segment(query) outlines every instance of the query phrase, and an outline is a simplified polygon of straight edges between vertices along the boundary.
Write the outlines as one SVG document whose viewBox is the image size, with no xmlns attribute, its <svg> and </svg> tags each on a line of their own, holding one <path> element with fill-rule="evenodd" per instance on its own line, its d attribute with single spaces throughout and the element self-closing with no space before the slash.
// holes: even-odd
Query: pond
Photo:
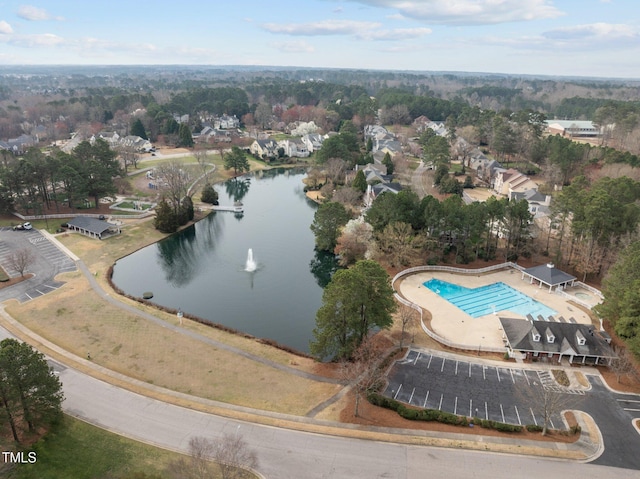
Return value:
<svg viewBox="0 0 640 479">
<path fill-rule="evenodd" d="M 154 292 L 153 302 L 171 308 L 263 338 L 269 339 L 303 352 L 308 352 L 317 309 L 321 306 L 322 291 L 336 267 L 334 255 L 320 254 L 314 250 L 314 237 L 310 227 L 317 206 L 304 195 L 302 180 L 306 173 L 301 170 L 276 169 L 261 172 L 254 176 L 244 176 L 215 186 L 221 205 L 232 205 L 236 200 L 244 203 L 244 215 L 231 212 L 216 212 L 183 231 L 117 261 L 114 267 L 113 282 L 128 294 L 139 297 L 146 291 Z M 255 271 L 246 271 L 247 261 L 250 248 L 255 264 Z"/>
</svg>

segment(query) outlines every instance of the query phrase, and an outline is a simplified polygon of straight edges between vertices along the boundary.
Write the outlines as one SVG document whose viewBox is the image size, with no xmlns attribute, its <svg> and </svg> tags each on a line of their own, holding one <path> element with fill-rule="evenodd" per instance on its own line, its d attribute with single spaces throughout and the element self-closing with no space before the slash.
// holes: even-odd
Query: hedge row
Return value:
<svg viewBox="0 0 640 479">
<path fill-rule="evenodd" d="M 453 414 L 432 409 L 416 409 L 407 407 L 403 403 L 376 393 L 370 393 L 367 397 L 370 403 L 374 405 L 395 411 L 402 417 L 409 420 L 426 421 L 434 421 L 446 424 L 461 426 L 477 425 L 486 428 L 494 429 L 503 432 L 521 432 L 524 428 L 521 426 L 474 418 L 470 420 L 466 417 Z"/>
</svg>

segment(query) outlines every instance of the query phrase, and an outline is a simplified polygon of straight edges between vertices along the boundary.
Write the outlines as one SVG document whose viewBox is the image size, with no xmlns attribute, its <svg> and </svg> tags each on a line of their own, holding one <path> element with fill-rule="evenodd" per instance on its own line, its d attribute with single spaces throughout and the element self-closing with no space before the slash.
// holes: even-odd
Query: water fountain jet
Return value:
<svg viewBox="0 0 640 479">
<path fill-rule="evenodd" d="M 253 257 L 253 252 L 251 248 L 248 249 L 247 257 L 245 265 L 245 271 L 250 272 L 255 272 L 257 268 L 257 264 Z"/>
</svg>

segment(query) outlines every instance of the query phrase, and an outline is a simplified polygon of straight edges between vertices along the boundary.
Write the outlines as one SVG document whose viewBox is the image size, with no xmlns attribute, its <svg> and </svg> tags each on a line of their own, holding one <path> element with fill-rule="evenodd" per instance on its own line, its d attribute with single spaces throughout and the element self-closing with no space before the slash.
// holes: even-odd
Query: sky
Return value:
<svg viewBox="0 0 640 479">
<path fill-rule="evenodd" d="M 617 78 L 640 78 L 640 3 L 636 0 L 230 0 L 223 1 L 183 0 L 168 2 L 154 0 L 108 1 L 53 0 L 29 3 L 0 0 L 0 65 L 252 65 L 393 70 L 472 72 Z"/>
</svg>

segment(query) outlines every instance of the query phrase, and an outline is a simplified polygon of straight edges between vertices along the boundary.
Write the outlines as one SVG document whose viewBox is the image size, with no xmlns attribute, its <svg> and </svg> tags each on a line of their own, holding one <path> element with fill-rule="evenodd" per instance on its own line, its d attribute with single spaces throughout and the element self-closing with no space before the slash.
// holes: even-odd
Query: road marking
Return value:
<svg viewBox="0 0 640 479">
<path fill-rule="evenodd" d="M 511 376 L 513 384 L 515 384 L 515 379 L 513 374 L 513 370 L 511 368 L 510 370 Z"/>
<path fill-rule="evenodd" d="M 617 401 L 622 402 L 639 403 L 640 403 L 640 400 L 624 399 L 617 399 Z"/>
<path fill-rule="evenodd" d="M 485 417 L 487 421 L 488 419 L 488 408 L 486 400 L 485 402 Z"/>
<path fill-rule="evenodd" d="M 413 364 L 415 365 L 420 357 L 421 353 L 417 353 L 419 354 L 415 357 L 417 358 L 415 359 Z"/>
<path fill-rule="evenodd" d="M 470 406 L 469 408 L 470 412 L 469 417 L 473 417 L 473 410 L 472 403 L 472 399 L 470 399 Z"/>
<path fill-rule="evenodd" d="M 519 413 L 517 408 L 518 407 L 514 405 L 514 407 L 518 420 L 519 425 L 523 425 L 522 424 Z"/>
<path fill-rule="evenodd" d="M 47 294 L 42 292 L 36 288 L 35 291 L 36 291 L 41 295 Z"/>
<path fill-rule="evenodd" d="M 496 369 L 497 377 L 499 382 L 501 382 L 499 373 L 499 369 L 497 367 Z"/>
<path fill-rule="evenodd" d="M 471 362 L 469 362 L 469 376 L 468 376 L 470 379 L 471 375 Z"/>
<path fill-rule="evenodd" d="M 624 408 L 623 409 L 623 410 L 628 411 L 636 412 L 640 412 L 640 409 Z"/>
<path fill-rule="evenodd" d="M 46 284 L 42 285 L 53 290 L 56 290 L 57 288 L 51 286 Z"/>
<path fill-rule="evenodd" d="M 525 369 L 524 374 L 525 378 L 527 382 L 527 385 L 530 385 L 530 381 L 529 381 L 527 372 Z"/>
<path fill-rule="evenodd" d="M 551 418 L 549 418 L 549 422 L 550 424 L 552 429 L 556 429 Z"/>
<path fill-rule="evenodd" d="M 482 368 L 483 374 L 483 380 L 486 380 L 486 375 L 485 370 L 486 372 L 486 366 L 483 365 L 482 367 L 483 369 Z"/>
<path fill-rule="evenodd" d="M 446 361 L 445 358 L 441 358 L 444 360 L 442 360 L 441 373 L 442 373 L 444 368 L 445 362 Z"/>
<path fill-rule="evenodd" d="M 430 367 L 431 361 L 433 357 L 433 355 L 430 355 L 429 361 L 428 362 L 427 369 L 431 368 Z"/>
<path fill-rule="evenodd" d="M 410 404 L 411 404 L 413 396 L 415 392 L 415 387 L 414 387 L 411 394 L 409 399 L 408 402 Z"/>
<path fill-rule="evenodd" d="M 505 419 L 503 408 L 502 404 L 500 402 L 500 407 L 502 418 L 502 422 L 504 423 L 506 422 Z"/>
<path fill-rule="evenodd" d="M 29 294 L 25 292 L 24 294 L 30 299 L 28 300 L 32 300 L 33 299 Z"/>
<path fill-rule="evenodd" d="M 431 391 L 427 391 L 427 393 L 423 404 L 423 408 L 426 408 L 427 400 L 428 402 L 429 392 Z"/>
<path fill-rule="evenodd" d="M 394 396 L 394 400 L 396 399 L 402 387 L 402 384 L 400 384 L 396 393 Z"/>
<path fill-rule="evenodd" d="M 458 370 L 458 360 L 456 360 L 455 373 L 456 377 L 457 376 Z"/>
<path fill-rule="evenodd" d="M 443 400 L 443 394 L 441 394 L 441 398 L 440 400 L 438 409 L 441 410 L 441 408 Z"/>
</svg>

